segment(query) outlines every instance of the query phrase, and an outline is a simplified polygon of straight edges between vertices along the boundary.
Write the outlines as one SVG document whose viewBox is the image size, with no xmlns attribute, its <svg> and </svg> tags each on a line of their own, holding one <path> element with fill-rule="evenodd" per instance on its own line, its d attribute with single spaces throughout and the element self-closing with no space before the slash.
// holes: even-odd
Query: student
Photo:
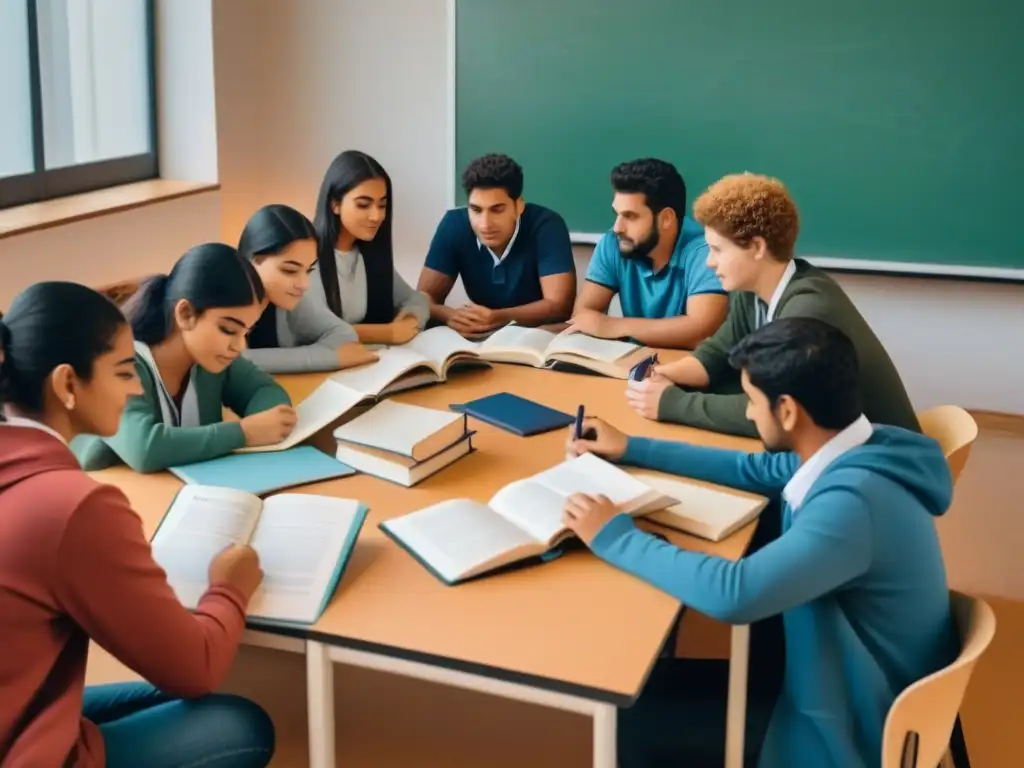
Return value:
<svg viewBox="0 0 1024 768">
<path fill-rule="evenodd" d="M 412 289 L 395 270 L 392 241 L 393 202 L 391 179 L 376 159 L 360 151 L 346 150 L 336 157 L 326 171 L 319 191 L 314 222 L 318 240 L 317 276 L 312 279 L 310 298 L 325 305 L 337 316 L 353 327 L 360 341 L 366 344 L 402 344 L 408 342 L 424 328 L 429 317 L 428 299 Z"/>
<path fill-rule="evenodd" d="M 431 318 L 469 337 L 487 334 L 511 322 L 530 327 L 566 321 L 570 315 L 576 291 L 576 270 L 567 226 L 560 215 L 538 204 L 523 202 L 523 169 L 509 156 L 491 153 L 470 162 L 462 173 L 462 185 L 468 197 L 468 207 L 448 210 L 436 229 L 417 287 L 430 297 Z M 470 303 L 459 307 L 444 306 L 446 299 L 460 276 Z"/>
<path fill-rule="evenodd" d="M 574 329 L 599 338 L 630 338 L 648 346 L 691 349 L 718 329 L 727 315 L 728 300 L 716 275 L 706 264 L 707 245 L 700 227 L 686 216 L 686 189 L 684 180 L 672 164 L 658 159 L 643 159 L 619 164 L 611 172 L 615 226 L 597 242 L 570 324 Z M 606 314 L 616 293 L 620 299 L 622 318 Z"/>
<path fill-rule="evenodd" d="M 191 764 L 215 768 L 255 768 L 268 765 L 275 748 L 272 720 L 256 704 L 235 696 L 214 693 L 229 672 L 244 630 L 247 604 L 263 578 L 256 553 L 249 547 L 230 547 L 209 566 L 210 585 L 194 614 L 183 608 L 152 556 L 138 517 L 119 489 L 98 483 L 81 470 L 66 444 L 78 434 L 114 435 L 127 400 L 142 391 L 136 374 L 131 330 L 117 307 L 98 292 L 74 283 L 52 282 L 33 285 L 16 297 L 0 326 L 3 347 L 0 380 L 4 419 L 0 424 L 0 644 L 4 649 L 0 663 L 0 760 L 6 766 L 75 766 L 79 768 L 169 768 Z M 114 657 L 149 681 L 84 687 L 89 640 L 104 646 Z"/>
<path fill-rule="evenodd" d="M 729 317 L 716 334 L 699 346 L 691 357 L 654 367 L 652 379 L 628 385 L 627 398 L 634 409 L 647 418 L 739 435 L 756 436 L 756 426 L 745 416 L 746 400 L 739 390 L 738 377 L 728 364 L 728 351 L 754 329 L 779 317 L 814 317 L 833 324 L 851 338 L 857 350 L 866 416 L 874 422 L 920 431 L 916 415 L 897 370 L 877 337 L 842 288 L 826 273 L 793 256 L 800 225 L 797 209 L 784 185 L 776 179 L 747 173 L 727 176 L 712 185 L 694 204 L 694 216 L 704 226 L 709 247 L 708 261 L 730 293 Z"/>
<path fill-rule="evenodd" d="M 784 680 L 760 753 L 760 768 L 799 766 L 866 766 L 879 764 L 884 722 L 892 702 L 906 687 L 952 662 L 959 648 L 951 616 L 947 581 L 934 520 L 946 512 L 952 497 L 952 477 L 940 446 L 932 439 L 898 427 L 873 425 L 864 414 L 855 345 L 840 330 L 816 318 L 788 318 L 775 321 L 746 336 L 731 352 L 728 363 L 740 372 L 749 415 L 765 444 L 766 452 L 747 453 L 626 436 L 596 418 L 584 426 L 597 430 L 594 441 L 569 442 L 570 455 L 590 451 L 619 462 L 783 498 L 781 537 L 738 562 L 683 550 L 641 531 L 607 499 L 576 495 L 566 502 L 565 521 L 599 557 L 665 591 L 703 614 L 728 623 L 747 624 L 782 613 L 786 650 Z M 718 740 L 708 748 L 722 748 L 722 731 L 708 725 L 709 712 L 726 712 L 725 702 L 695 702 L 686 660 L 663 660 L 635 707 L 620 713 L 619 765 L 623 768 L 700 763 L 702 736 Z M 719 677 L 723 694 L 728 664 L 721 663 Z M 759 702 L 752 699 L 749 711 L 758 712 Z"/>
<path fill-rule="evenodd" d="M 268 373 L 288 373 L 335 370 L 375 361 L 377 357 L 360 344 L 355 330 L 327 308 L 324 303 L 304 298 L 310 284 L 309 274 L 317 262 L 317 241 L 315 228 L 303 214 L 285 205 L 274 204 L 262 207 L 250 217 L 240 237 L 239 254 L 251 261 L 265 289 L 268 304 L 250 332 L 244 356 Z"/>
<path fill-rule="evenodd" d="M 222 456 L 244 446 L 275 444 L 289 434 L 297 419 L 285 390 L 251 362 L 240 357 L 246 345 L 246 335 L 262 312 L 265 293 L 255 269 L 227 244 L 211 243 L 194 247 L 182 256 L 168 275 L 158 275 L 145 282 L 126 304 L 125 311 L 134 333 L 136 366 L 144 392 L 127 405 L 117 433 L 106 438 L 83 437 L 72 446 L 84 469 L 93 470 L 107 467 L 120 459 L 136 471 L 147 473 Z M 241 417 L 240 421 L 223 421 L 222 415 L 224 405 Z"/>
</svg>

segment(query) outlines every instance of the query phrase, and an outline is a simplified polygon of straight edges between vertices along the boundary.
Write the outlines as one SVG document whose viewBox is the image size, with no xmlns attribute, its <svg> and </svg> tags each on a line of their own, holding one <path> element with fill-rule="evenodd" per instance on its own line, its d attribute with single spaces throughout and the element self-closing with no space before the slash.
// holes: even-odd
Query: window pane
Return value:
<svg viewBox="0 0 1024 768">
<path fill-rule="evenodd" d="M 146 0 L 37 0 L 46 168 L 55 168 L 147 153 L 151 151 L 149 81 Z"/>
<path fill-rule="evenodd" d="M 0 177 L 25 174 L 34 171 L 28 38 L 27 5 L 23 0 L 0 0 L 0 97 Z"/>
</svg>

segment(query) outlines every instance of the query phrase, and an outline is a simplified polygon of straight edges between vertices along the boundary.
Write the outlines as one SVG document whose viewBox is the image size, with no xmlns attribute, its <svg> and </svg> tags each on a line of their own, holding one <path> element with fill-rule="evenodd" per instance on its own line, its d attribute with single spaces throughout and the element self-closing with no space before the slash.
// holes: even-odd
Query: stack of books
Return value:
<svg viewBox="0 0 1024 768">
<path fill-rule="evenodd" d="M 411 487 L 430 477 L 473 451 L 472 440 L 473 433 L 467 427 L 467 415 L 388 400 L 383 400 L 359 416 L 337 428 L 334 433 L 337 444 L 336 459 L 358 471 L 407 487 Z"/>
</svg>

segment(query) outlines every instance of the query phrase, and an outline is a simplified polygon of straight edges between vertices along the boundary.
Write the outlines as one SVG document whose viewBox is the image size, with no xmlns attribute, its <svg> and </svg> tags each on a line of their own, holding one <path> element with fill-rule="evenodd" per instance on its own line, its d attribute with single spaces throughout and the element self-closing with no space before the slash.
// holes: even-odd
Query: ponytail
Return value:
<svg viewBox="0 0 1024 768">
<path fill-rule="evenodd" d="M 144 281 L 132 297 L 125 303 L 124 312 L 131 326 L 135 339 L 149 345 L 153 345 L 162 341 L 169 335 L 172 307 L 167 307 L 167 289 L 170 279 L 169 275 L 157 274 Z"/>
</svg>

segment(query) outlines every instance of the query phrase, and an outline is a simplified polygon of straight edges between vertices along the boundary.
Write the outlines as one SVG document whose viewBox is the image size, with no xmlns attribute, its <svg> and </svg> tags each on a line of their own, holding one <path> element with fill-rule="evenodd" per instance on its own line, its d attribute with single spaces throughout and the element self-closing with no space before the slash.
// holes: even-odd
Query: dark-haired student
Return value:
<svg viewBox="0 0 1024 768">
<path fill-rule="evenodd" d="M 729 362 L 740 374 L 749 415 L 768 450 L 747 453 L 627 436 L 597 418 L 584 425 L 596 429 L 594 441 L 569 441 L 568 453 L 593 452 L 614 461 L 685 476 L 782 499 L 782 534 L 759 551 L 735 561 L 680 549 L 645 532 L 606 499 L 577 495 L 567 501 L 564 520 L 599 557 L 668 593 L 702 613 L 727 623 L 747 624 L 781 613 L 785 635 L 785 676 L 777 702 L 761 701 L 753 690 L 748 710 L 750 747 L 758 748 L 765 710 L 772 710 L 758 760 L 760 768 L 879 766 L 885 718 L 896 697 L 911 684 L 951 663 L 959 651 L 945 570 L 934 521 L 949 509 L 953 479 L 939 444 L 931 438 L 899 427 L 873 424 L 864 414 L 855 344 L 839 330 L 817 318 L 787 318 L 774 321 L 747 335 L 730 353 Z M 623 768 L 676 764 L 721 766 L 728 662 L 660 661 L 635 706 L 619 714 L 619 765 Z M 713 702 L 709 698 L 707 681 L 718 679 Z"/>
<path fill-rule="evenodd" d="M 756 437 L 756 426 L 745 416 L 746 398 L 740 391 L 738 374 L 728 364 L 728 351 L 749 333 L 776 318 L 811 317 L 830 322 L 852 339 L 858 354 L 865 413 L 871 421 L 919 431 L 918 420 L 899 373 L 879 339 L 839 284 L 826 273 L 794 255 L 800 224 L 797 208 L 787 189 L 778 179 L 747 173 L 726 176 L 709 187 L 694 203 L 694 215 L 704 228 L 709 246 L 708 261 L 730 293 L 729 319 L 689 357 L 655 367 L 652 378 L 628 385 L 627 396 L 632 407 L 644 417 L 727 433 Z"/>
<path fill-rule="evenodd" d="M 323 305 L 353 328 L 358 340 L 365 344 L 402 344 L 412 339 L 425 327 L 429 317 L 428 297 L 413 290 L 400 275 L 394 265 L 392 228 L 394 205 L 390 175 L 373 157 L 357 150 L 347 150 L 338 155 L 326 170 L 319 192 L 314 221 L 318 242 L 318 259 L 309 298 Z"/>
<path fill-rule="evenodd" d="M 353 327 L 331 312 L 325 304 L 306 296 L 310 286 L 310 273 L 317 263 L 317 239 L 313 224 L 300 212 L 288 206 L 274 204 L 261 207 L 248 220 L 240 236 L 239 255 L 251 261 L 265 289 L 267 305 L 249 333 L 247 348 L 242 355 L 268 373 L 293 373 L 334 370 L 364 364 L 378 358 L 361 344 Z"/>
<path fill-rule="evenodd" d="M 466 207 L 449 210 L 441 220 L 432 239 L 417 288 L 429 297 L 431 318 L 469 337 L 487 334 L 508 323 L 530 326 L 564 322 L 571 314 L 577 286 L 575 265 L 568 229 L 562 217 L 548 208 L 523 201 L 524 178 L 522 168 L 506 154 L 489 154 L 471 161 L 462 173 L 462 186 L 469 199 Z M 459 307 L 445 306 L 449 294 L 460 276 L 470 303 Z"/>
<path fill-rule="evenodd" d="M 231 547 L 209 566 L 209 587 L 194 614 L 182 607 L 152 555 L 138 517 L 121 490 L 97 482 L 81 470 L 67 444 L 78 434 L 113 435 L 127 401 L 140 393 L 131 330 L 117 307 L 98 292 L 74 283 L 38 283 L 19 294 L 0 323 L 0 391 L 4 414 L 0 426 L 0 647 L 0 762 L 5 766 L 65 766 L 77 768 L 173 768 L 202 765 L 208 768 L 260 768 L 270 763 L 275 741 L 273 723 L 259 706 L 239 697 L 215 693 L 231 667 L 244 630 L 247 605 L 263 578 L 255 552 L 249 547 Z M 87 655 L 91 639 L 148 681 L 85 687 Z"/>
<path fill-rule="evenodd" d="M 659 159 L 641 159 L 616 165 L 610 176 L 614 195 L 612 205 L 616 217 L 612 230 L 602 237 L 595 249 L 569 325 L 579 331 L 601 338 L 629 338 L 653 347 L 691 349 L 719 329 L 728 312 L 728 297 L 713 270 L 706 263 L 708 248 L 701 226 L 686 216 L 686 185 L 675 166 Z M 622 317 L 609 316 L 608 311 L 614 296 L 619 295 Z"/>
<path fill-rule="evenodd" d="M 211 242 L 189 249 L 167 275 L 158 275 L 146 281 L 124 307 L 134 335 L 136 368 L 142 384 L 143 394 L 127 404 L 118 432 L 110 437 L 80 437 L 72 446 L 84 469 L 95 470 L 123 461 L 136 471 L 146 473 L 223 456 L 241 447 L 274 444 L 289 434 L 297 419 L 286 391 L 266 373 L 240 355 L 246 346 L 246 335 L 262 313 L 265 294 L 260 278 L 250 263 L 239 257 L 234 247 Z M 222 420 L 225 406 L 240 417 L 240 421 Z"/>
</svg>

